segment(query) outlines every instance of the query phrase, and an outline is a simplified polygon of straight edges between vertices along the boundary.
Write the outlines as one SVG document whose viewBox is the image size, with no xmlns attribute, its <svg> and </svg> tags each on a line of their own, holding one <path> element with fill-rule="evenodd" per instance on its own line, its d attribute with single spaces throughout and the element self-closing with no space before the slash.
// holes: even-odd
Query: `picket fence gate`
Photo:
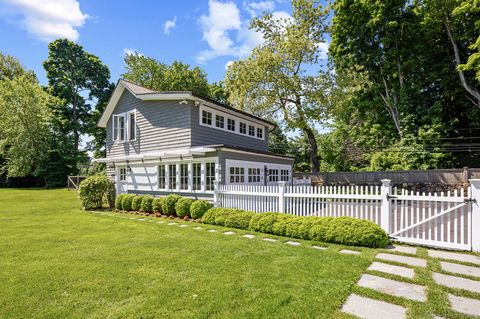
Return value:
<svg viewBox="0 0 480 319">
<path fill-rule="evenodd" d="M 284 182 L 280 182 L 276 185 L 263 186 L 257 185 L 222 185 L 216 182 L 214 189 L 214 203 L 216 207 L 234 208 L 259 212 L 275 212 L 286 213 L 298 216 L 326 216 L 337 217 L 346 216 L 369 220 L 381 226 L 389 235 L 391 239 L 400 242 L 452 249 L 480 251 L 480 179 L 471 179 L 468 189 L 459 189 L 452 192 L 429 193 L 409 191 L 405 189 L 390 187 L 391 180 L 382 180 L 382 186 L 328 186 L 288 185 Z"/>
</svg>

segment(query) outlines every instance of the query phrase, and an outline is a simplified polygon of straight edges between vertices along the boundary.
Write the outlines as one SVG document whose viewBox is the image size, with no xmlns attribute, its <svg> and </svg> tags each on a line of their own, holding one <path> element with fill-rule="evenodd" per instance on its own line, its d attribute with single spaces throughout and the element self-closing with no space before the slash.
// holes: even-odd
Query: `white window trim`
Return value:
<svg viewBox="0 0 480 319">
<path fill-rule="evenodd" d="M 200 105 L 199 110 L 199 125 L 211 128 L 246 137 L 264 141 L 266 140 L 266 131 L 265 126 L 259 125 L 251 121 L 238 117 L 233 116 L 228 113 L 219 111 L 215 109 L 202 105 Z M 203 117 L 202 119 L 203 110 L 212 114 L 212 123 L 211 125 L 203 123 Z M 222 128 L 216 126 L 216 115 L 224 117 L 224 127 Z M 228 119 L 231 119 L 235 121 L 235 131 L 228 130 Z M 244 123 L 247 125 L 245 134 L 240 133 L 240 122 Z M 258 128 L 262 129 L 263 133 L 262 138 L 257 137 L 257 132 Z M 253 126 L 255 131 L 253 136 L 249 134 L 249 126 Z"/>
<path fill-rule="evenodd" d="M 112 139 L 114 143 L 122 143 L 126 142 L 125 138 L 128 132 L 128 130 L 126 120 L 127 120 L 126 113 L 120 113 L 118 114 L 114 114 L 112 117 Z M 118 139 L 118 135 L 120 134 L 120 128 L 118 120 L 119 117 L 123 117 L 124 121 L 124 139 Z M 117 136 L 115 136 L 115 123 L 117 123 Z"/>
<path fill-rule="evenodd" d="M 136 109 L 133 110 L 126 113 L 127 122 L 128 122 L 126 126 L 127 128 L 128 142 L 133 142 L 137 140 L 138 131 L 137 128 L 137 122 Z M 133 113 L 134 117 L 135 125 L 135 138 L 133 139 L 131 139 L 130 132 L 130 117 Z"/>
<path fill-rule="evenodd" d="M 279 180 L 280 182 L 280 173 L 282 169 L 289 171 L 289 180 L 287 183 L 292 183 L 292 166 L 287 164 L 279 164 L 264 162 L 243 161 L 239 160 L 234 160 L 226 159 L 225 164 L 225 180 L 226 184 L 230 184 L 230 167 L 243 167 L 245 168 L 244 172 L 245 176 L 244 178 L 245 182 L 244 184 L 255 185 L 275 185 L 279 182 L 271 182 L 270 183 L 268 175 L 268 169 L 279 169 Z M 260 168 L 260 182 L 248 183 L 248 168 Z M 266 166 L 267 172 L 264 171 Z M 237 185 L 240 183 L 232 183 Z M 265 177 L 267 179 L 265 182 Z"/>
</svg>

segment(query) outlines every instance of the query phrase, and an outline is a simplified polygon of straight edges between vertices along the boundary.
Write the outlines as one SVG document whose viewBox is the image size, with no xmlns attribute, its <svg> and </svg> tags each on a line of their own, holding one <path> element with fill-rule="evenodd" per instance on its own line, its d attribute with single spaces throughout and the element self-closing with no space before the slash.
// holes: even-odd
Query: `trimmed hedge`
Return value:
<svg viewBox="0 0 480 319">
<path fill-rule="evenodd" d="M 141 205 L 143 198 L 143 196 L 139 195 L 135 195 L 135 196 L 132 201 L 132 210 L 135 211 L 140 211 Z"/>
<path fill-rule="evenodd" d="M 163 211 L 162 207 L 164 198 L 163 197 L 161 198 L 154 198 L 152 204 L 152 206 L 153 212 L 158 213 L 163 213 Z"/>
<path fill-rule="evenodd" d="M 164 214 L 169 215 L 174 215 L 176 212 L 175 207 L 178 200 L 182 198 L 181 196 L 174 194 L 165 197 L 162 203 L 162 210 Z"/>
<path fill-rule="evenodd" d="M 131 194 L 126 194 L 122 201 L 122 210 L 128 211 L 132 211 L 132 204 L 133 200 L 135 197 L 135 195 Z"/>
<path fill-rule="evenodd" d="M 331 218 L 333 217 L 300 217 L 291 215 L 276 213 L 263 213 L 257 214 L 253 212 L 239 210 L 235 209 L 211 208 L 204 215 L 202 221 L 207 224 L 217 225 L 245 229 L 282 236 L 285 236 L 348 245 L 374 247 L 385 247 L 388 243 L 388 236 L 379 226 L 370 221 L 345 217 Z"/>
<path fill-rule="evenodd" d="M 119 194 L 116 199 L 115 203 L 115 207 L 117 210 L 121 210 L 123 209 L 122 206 L 122 202 L 124 198 L 127 195 L 125 194 Z"/>
<path fill-rule="evenodd" d="M 147 213 L 153 212 L 153 203 L 154 197 L 150 195 L 144 195 L 140 206 L 140 210 L 144 212 L 149 212 Z"/>
<path fill-rule="evenodd" d="M 190 213 L 191 217 L 196 219 L 201 218 L 204 216 L 205 212 L 209 210 L 212 206 L 213 205 L 204 200 L 197 200 L 191 205 L 190 209 Z"/>
<path fill-rule="evenodd" d="M 84 209 L 94 209 L 101 208 L 103 203 L 106 202 L 108 203 L 109 207 L 114 207 L 115 201 L 115 189 L 114 185 L 110 179 L 106 176 L 102 175 L 95 175 L 87 178 L 80 183 L 79 190 L 78 194 L 81 202 Z"/>
<path fill-rule="evenodd" d="M 176 202 L 175 207 L 175 211 L 177 216 L 180 217 L 190 216 L 190 208 L 194 201 L 194 199 L 188 198 L 181 198 Z"/>
</svg>

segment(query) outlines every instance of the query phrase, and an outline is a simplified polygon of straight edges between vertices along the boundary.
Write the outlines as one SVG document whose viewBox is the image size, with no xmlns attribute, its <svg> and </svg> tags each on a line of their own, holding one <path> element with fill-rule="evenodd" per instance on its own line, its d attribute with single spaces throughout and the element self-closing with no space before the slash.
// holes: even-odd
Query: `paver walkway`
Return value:
<svg viewBox="0 0 480 319">
<path fill-rule="evenodd" d="M 473 280 L 459 277 L 455 276 L 447 275 L 434 272 L 432 275 L 435 282 L 440 285 L 446 286 L 452 288 L 462 289 L 467 290 L 473 292 L 480 293 L 480 281 Z"/>
<path fill-rule="evenodd" d="M 437 258 L 452 260 L 454 260 L 463 262 L 467 262 L 480 265 L 480 257 L 477 256 L 460 253 L 449 252 L 436 250 L 428 250 L 428 254 L 430 257 Z"/>
<path fill-rule="evenodd" d="M 415 255 L 417 252 L 417 248 L 413 247 L 401 246 L 393 245 L 386 248 L 390 251 L 398 252 L 402 253 Z"/>
<path fill-rule="evenodd" d="M 358 255 L 362 253 L 358 251 L 356 251 L 345 249 L 338 251 L 343 254 L 347 254 Z"/>
<path fill-rule="evenodd" d="M 402 256 L 392 254 L 384 253 L 380 253 L 375 256 L 375 258 L 390 261 L 406 264 L 412 266 L 425 268 L 426 266 L 426 260 L 424 259 L 414 257 Z"/>
<path fill-rule="evenodd" d="M 480 302 L 479 300 L 463 297 L 457 296 L 450 294 L 449 293 L 448 298 L 450 303 L 453 310 L 463 313 L 475 316 L 480 316 Z"/>
<path fill-rule="evenodd" d="M 397 281 L 376 276 L 367 274 L 362 275 L 362 276 L 357 284 L 362 287 L 370 288 L 380 292 L 395 296 L 409 299 L 419 301 L 426 301 L 426 296 L 425 287 L 419 285 Z"/>
<path fill-rule="evenodd" d="M 387 318 L 392 319 L 406 319 L 406 308 L 396 305 L 391 304 L 386 302 L 373 299 L 367 298 L 352 294 L 348 298 L 344 305 L 342 307 L 342 311 L 361 318 L 370 319 L 383 319 Z"/>
<path fill-rule="evenodd" d="M 368 270 L 372 270 L 390 274 L 395 275 L 401 276 L 406 278 L 410 278 L 410 279 L 414 277 L 414 270 L 410 268 L 399 266 L 387 264 L 379 262 L 374 262 L 369 266 Z"/>
<path fill-rule="evenodd" d="M 480 268 L 478 267 L 467 266 L 455 263 L 454 263 L 442 261 L 440 263 L 442 270 L 449 272 L 454 273 L 472 276 L 479 277 L 480 277 Z"/>
</svg>

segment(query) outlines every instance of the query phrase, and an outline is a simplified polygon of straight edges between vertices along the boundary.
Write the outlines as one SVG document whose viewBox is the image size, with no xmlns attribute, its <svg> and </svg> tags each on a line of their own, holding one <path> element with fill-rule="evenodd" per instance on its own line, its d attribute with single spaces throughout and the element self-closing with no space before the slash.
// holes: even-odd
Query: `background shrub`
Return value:
<svg viewBox="0 0 480 319">
<path fill-rule="evenodd" d="M 162 203 L 162 210 L 164 214 L 169 215 L 174 215 L 176 211 L 175 210 L 175 206 L 177 202 L 180 198 L 183 198 L 181 196 L 174 194 L 165 197 Z"/>
<path fill-rule="evenodd" d="M 161 198 L 154 198 L 152 204 L 153 213 L 154 212 L 159 213 L 163 213 L 162 204 L 164 199 L 163 197 Z"/>
<path fill-rule="evenodd" d="M 125 194 L 119 194 L 116 199 L 115 204 L 115 208 L 118 210 L 122 210 L 122 202 L 123 198 L 127 195 Z"/>
<path fill-rule="evenodd" d="M 190 216 L 190 208 L 194 201 L 194 199 L 188 198 L 181 198 L 176 202 L 175 207 L 176 215 L 181 218 L 186 216 Z"/>
<path fill-rule="evenodd" d="M 204 200 L 197 200 L 191 205 L 190 210 L 190 216 L 195 219 L 202 218 L 207 210 L 209 210 L 212 206 L 213 205 Z"/>
<path fill-rule="evenodd" d="M 272 234 L 273 232 L 273 226 L 276 220 L 278 213 L 260 213 L 253 215 L 250 221 L 249 228 L 251 230 L 265 233 L 269 233 Z"/>
<path fill-rule="evenodd" d="M 141 200 L 140 210 L 144 212 L 153 212 L 153 203 L 154 197 L 150 195 L 144 195 L 142 201 Z"/>
<path fill-rule="evenodd" d="M 126 211 L 132 211 L 132 202 L 135 197 L 135 195 L 131 194 L 126 194 L 123 199 L 122 202 L 122 209 Z"/>
<path fill-rule="evenodd" d="M 132 201 L 132 210 L 135 211 L 140 211 L 141 205 L 143 198 L 143 196 L 137 195 L 136 194 Z"/>
<path fill-rule="evenodd" d="M 113 207 L 115 199 L 115 194 L 111 195 L 111 190 L 115 191 L 113 184 L 107 176 L 101 175 L 95 175 L 87 178 L 80 183 L 79 190 L 79 197 L 81 201 L 83 209 L 92 209 L 101 208 L 104 201 L 109 203 L 109 206 Z"/>
</svg>

